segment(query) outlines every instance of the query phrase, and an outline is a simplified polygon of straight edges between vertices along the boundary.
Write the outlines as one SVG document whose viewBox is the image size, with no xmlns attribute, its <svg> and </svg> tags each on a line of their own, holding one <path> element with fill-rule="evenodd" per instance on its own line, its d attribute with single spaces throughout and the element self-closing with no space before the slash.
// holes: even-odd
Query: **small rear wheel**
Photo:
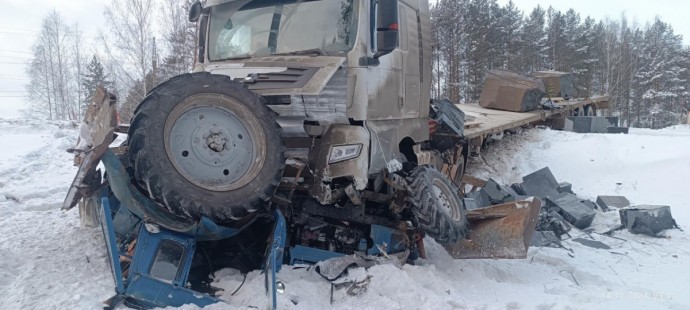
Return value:
<svg viewBox="0 0 690 310">
<path fill-rule="evenodd" d="M 442 244 L 454 243 L 463 238 L 467 231 L 468 224 L 465 209 L 462 202 L 459 197 L 457 188 L 450 181 L 447 177 L 434 168 L 429 166 L 419 166 L 413 170 L 409 179 L 410 185 L 412 191 L 407 199 L 408 204 L 419 228 L 438 242 Z"/>
</svg>

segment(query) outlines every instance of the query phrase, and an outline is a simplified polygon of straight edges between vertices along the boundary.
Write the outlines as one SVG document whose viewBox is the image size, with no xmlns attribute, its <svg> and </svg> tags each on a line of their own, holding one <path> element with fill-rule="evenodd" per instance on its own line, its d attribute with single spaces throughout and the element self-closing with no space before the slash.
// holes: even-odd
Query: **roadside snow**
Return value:
<svg viewBox="0 0 690 310">
<path fill-rule="evenodd" d="M 27 120 L 12 120 L 0 119 L 0 221 L 0 309 L 95 309 L 100 307 L 101 302 L 113 294 L 113 285 L 100 232 L 93 229 L 80 229 L 77 209 L 65 213 L 59 209 L 76 170 L 71 163 L 71 156 L 64 151 L 75 143 L 76 133 L 72 124 Z"/>
<path fill-rule="evenodd" d="M 309 268 L 284 267 L 278 276 L 286 285 L 285 293 L 278 296 L 279 308 L 284 309 L 594 309 L 624 308 L 629 309 L 690 309 L 690 296 L 684 292 L 690 285 L 690 237 L 687 232 L 667 231 L 668 238 L 658 239 L 621 232 L 614 235 L 622 240 L 592 234 L 592 238 L 610 245 L 612 250 L 597 250 L 567 240 L 563 244 L 571 250 L 532 247 L 526 260 L 454 260 L 436 242 L 426 240 L 429 259 L 398 269 L 391 265 L 376 266 L 366 270 L 357 270 L 358 278 L 371 276 L 367 290 L 357 296 L 348 296 L 345 289 L 335 290 L 331 304 L 331 285 Z M 76 170 L 64 149 L 74 146 L 77 129 L 69 124 L 0 119 L 0 234 L 0 309 L 95 309 L 115 292 L 99 230 L 79 228 L 76 209 L 65 213 L 58 209 Z M 625 195 L 635 204 L 668 204 L 681 227 L 690 223 L 690 193 L 687 186 L 690 173 L 690 126 L 677 126 L 661 130 L 632 130 L 630 135 L 579 134 L 537 129 L 529 130 L 519 135 L 506 137 L 485 151 L 486 166 L 482 161 L 475 162 L 469 173 L 482 177 L 491 177 L 503 183 L 519 182 L 521 176 L 548 165 L 558 180 L 572 183 L 574 191 L 582 197 L 595 199 L 597 195 Z M 233 270 L 221 270 L 217 275 L 215 286 L 225 289 L 220 296 L 229 303 L 209 306 L 205 309 L 262 308 L 265 303 L 263 274 L 251 272 L 237 294 L 230 296 L 242 282 L 244 276 Z M 617 212 L 597 213 L 594 226 L 598 233 L 618 224 Z M 574 238 L 589 236 L 580 232 L 571 232 Z M 185 306 L 178 309 L 198 309 L 193 306 Z"/>
</svg>

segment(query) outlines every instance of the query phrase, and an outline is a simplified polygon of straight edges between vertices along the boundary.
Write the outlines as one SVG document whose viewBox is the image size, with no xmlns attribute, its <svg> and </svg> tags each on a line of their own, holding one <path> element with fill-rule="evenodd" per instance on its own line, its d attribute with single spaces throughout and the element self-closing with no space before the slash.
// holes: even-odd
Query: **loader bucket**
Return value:
<svg viewBox="0 0 690 310">
<path fill-rule="evenodd" d="M 75 154 L 74 163 L 79 166 L 77 174 L 74 178 L 62 206 L 62 210 L 68 210 L 75 206 L 84 197 L 91 197 L 101 182 L 101 176 L 96 174 L 96 169 L 100 159 L 114 139 L 114 133 L 117 126 L 116 101 L 116 97 L 100 86 L 97 88 L 91 103 L 88 105 L 83 122 L 80 127 L 80 134 L 78 143 L 76 147 L 67 151 Z"/>
<path fill-rule="evenodd" d="M 477 259 L 481 258 L 506 259 L 513 259 L 526 258 L 528 249 L 538 218 L 542 201 L 535 197 L 530 197 L 524 200 L 468 211 L 468 219 L 470 223 L 469 231 L 466 237 L 454 244 L 444 246 L 452 257 L 460 259 Z"/>
</svg>

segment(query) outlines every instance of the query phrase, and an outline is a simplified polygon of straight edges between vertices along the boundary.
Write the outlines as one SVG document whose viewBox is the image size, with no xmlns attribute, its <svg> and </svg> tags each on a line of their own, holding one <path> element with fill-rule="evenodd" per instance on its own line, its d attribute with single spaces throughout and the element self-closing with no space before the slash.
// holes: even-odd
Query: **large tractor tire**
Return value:
<svg viewBox="0 0 690 310">
<path fill-rule="evenodd" d="M 467 234 L 468 225 L 465 208 L 457 193 L 457 188 L 452 184 L 449 179 L 433 167 L 427 166 L 418 166 L 411 172 L 410 181 L 411 192 L 407 199 L 413 215 L 415 217 L 418 227 L 439 243 L 444 244 L 452 244 L 463 238 Z"/>
<path fill-rule="evenodd" d="M 194 73 L 174 77 L 155 88 L 141 103 L 135 112 L 128 134 L 129 158 L 134 177 L 144 191 L 155 201 L 168 210 L 163 210 L 195 222 L 203 215 L 220 224 L 225 224 L 241 219 L 262 207 L 271 196 L 279 182 L 284 164 L 283 146 L 279 128 L 271 111 L 262 103 L 261 98 L 243 85 L 225 76 L 206 73 Z"/>
</svg>

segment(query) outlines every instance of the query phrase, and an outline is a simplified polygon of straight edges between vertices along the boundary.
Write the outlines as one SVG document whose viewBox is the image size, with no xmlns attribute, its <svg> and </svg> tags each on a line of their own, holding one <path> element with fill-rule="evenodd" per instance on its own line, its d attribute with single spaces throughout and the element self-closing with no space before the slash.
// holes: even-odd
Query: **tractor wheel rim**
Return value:
<svg viewBox="0 0 690 310">
<path fill-rule="evenodd" d="M 459 204 L 453 199 L 451 194 L 449 193 L 450 189 L 440 180 L 436 179 L 433 183 L 433 192 L 436 197 L 442 211 L 443 212 L 450 216 L 452 221 L 460 221 L 460 215 Z"/>
<path fill-rule="evenodd" d="M 244 115 L 240 115 L 220 105 L 206 105 L 197 103 L 187 105 L 183 111 L 173 111 L 166 123 L 166 150 L 176 170 L 188 181 L 204 189 L 215 191 L 229 191 L 245 185 L 258 173 L 257 166 L 261 166 L 264 157 L 263 136 L 254 123 L 255 118 Z"/>
</svg>

